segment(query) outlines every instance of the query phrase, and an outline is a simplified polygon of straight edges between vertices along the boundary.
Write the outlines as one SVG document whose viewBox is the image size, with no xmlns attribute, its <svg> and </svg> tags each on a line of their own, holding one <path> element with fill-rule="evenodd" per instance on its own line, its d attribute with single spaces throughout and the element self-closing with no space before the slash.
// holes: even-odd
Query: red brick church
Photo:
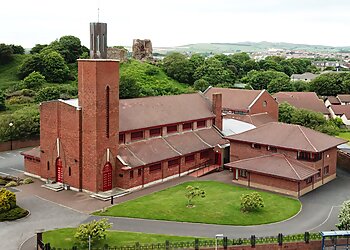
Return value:
<svg viewBox="0 0 350 250">
<path fill-rule="evenodd" d="M 119 100 L 119 61 L 103 59 L 107 48 L 107 25 L 103 23 L 92 23 L 90 27 L 91 43 L 90 59 L 78 60 L 78 99 L 58 100 L 41 103 L 40 108 L 40 147 L 23 153 L 25 157 L 25 171 L 35 177 L 68 185 L 73 189 L 96 192 L 110 190 L 114 188 L 130 189 L 140 187 L 186 174 L 209 165 L 223 166 L 224 148 L 228 146 L 227 141 L 223 139 L 220 131 L 222 127 L 222 94 L 213 95 L 212 101 L 200 93 L 171 96 L 164 96 Z"/>
</svg>

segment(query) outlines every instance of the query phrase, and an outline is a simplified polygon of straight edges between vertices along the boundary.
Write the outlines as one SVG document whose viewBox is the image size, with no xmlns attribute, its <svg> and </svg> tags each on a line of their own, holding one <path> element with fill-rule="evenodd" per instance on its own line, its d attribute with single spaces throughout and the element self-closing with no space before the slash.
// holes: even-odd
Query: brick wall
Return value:
<svg viewBox="0 0 350 250">
<path fill-rule="evenodd" d="M 268 113 L 274 118 L 278 121 L 278 104 L 272 96 L 266 91 L 263 92 L 263 93 L 250 109 L 249 113 L 250 115 L 255 114 L 267 112 Z M 265 107 L 264 102 L 266 102 L 266 106 Z"/>
<path fill-rule="evenodd" d="M 35 147 L 40 145 L 40 140 L 36 138 L 32 138 L 34 139 L 18 140 L 4 142 L 0 142 L 0 152 L 6 151 L 10 151 L 11 149 L 11 143 L 12 145 L 12 150 L 29 147 Z"/>
</svg>

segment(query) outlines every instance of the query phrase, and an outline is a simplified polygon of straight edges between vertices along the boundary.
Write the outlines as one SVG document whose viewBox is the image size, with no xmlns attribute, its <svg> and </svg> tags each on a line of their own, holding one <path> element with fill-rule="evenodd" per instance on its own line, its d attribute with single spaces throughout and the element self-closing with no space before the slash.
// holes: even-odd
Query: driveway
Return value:
<svg viewBox="0 0 350 250">
<path fill-rule="evenodd" d="M 0 153 L 0 175 L 16 175 L 19 173 L 23 173 L 24 168 L 24 164 L 23 157 L 19 154 L 27 149 L 19 149 L 17 150 L 1 152 Z"/>
</svg>

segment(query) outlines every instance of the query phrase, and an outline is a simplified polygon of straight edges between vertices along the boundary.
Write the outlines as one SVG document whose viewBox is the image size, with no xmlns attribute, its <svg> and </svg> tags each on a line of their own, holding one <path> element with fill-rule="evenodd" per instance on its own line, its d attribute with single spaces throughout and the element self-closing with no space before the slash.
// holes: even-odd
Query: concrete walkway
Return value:
<svg viewBox="0 0 350 250">
<path fill-rule="evenodd" d="M 117 218 L 109 217 L 110 222 L 112 222 L 114 230 L 132 231 L 152 233 L 212 237 L 216 234 L 222 233 L 231 238 L 242 237 L 248 237 L 252 234 L 259 236 L 264 236 L 277 235 L 280 231 L 284 234 L 301 233 L 305 231 L 311 231 L 330 230 L 335 228 L 334 225 L 337 221 L 337 216 L 341 203 L 350 198 L 350 173 L 339 170 L 337 179 L 304 196 L 300 199 L 303 205 L 303 210 L 295 217 L 287 221 L 273 224 L 256 226 L 239 226 L 211 225 L 195 223 L 186 223 L 127 218 Z M 27 238 L 34 235 L 36 229 L 48 229 L 73 226 L 95 219 L 102 218 L 83 214 L 94 210 L 109 206 L 110 202 L 103 202 L 90 198 L 87 194 L 70 191 L 64 191 L 57 193 L 41 188 L 38 188 L 39 184 L 33 184 L 21 187 L 22 192 L 18 193 L 19 204 L 23 207 L 35 212 L 26 219 L 16 222 L 0 223 L 0 241 L 2 244 L 3 239 L 9 239 L 14 238 L 14 240 L 7 241 L 7 249 L 16 249 L 10 246 L 17 246 Z M 155 192 L 171 186 L 191 180 L 216 180 L 231 184 L 232 172 L 224 171 L 197 178 L 186 176 L 137 191 L 126 196 L 120 197 L 115 200 L 115 204 Z M 24 244 L 21 249 L 34 249 L 28 244 Z M 64 207 L 55 203 L 62 203 Z"/>
</svg>

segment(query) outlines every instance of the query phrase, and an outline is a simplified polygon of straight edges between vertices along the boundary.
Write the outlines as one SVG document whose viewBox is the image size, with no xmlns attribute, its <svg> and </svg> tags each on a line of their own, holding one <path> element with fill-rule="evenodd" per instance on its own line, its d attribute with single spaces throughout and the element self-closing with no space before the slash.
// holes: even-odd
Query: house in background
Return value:
<svg viewBox="0 0 350 250">
<path fill-rule="evenodd" d="M 227 118 L 232 118 L 253 124 L 253 125 L 258 126 L 264 124 L 268 122 L 278 121 L 278 104 L 270 94 L 265 90 L 252 90 L 238 89 L 222 88 L 210 87 L 204 91 L 204 95 L 211 100 L 214 93 L 222 93 L 222 111 L 223 115 Z"/>
<path fill-rule="evenodd" d="M 300 80 L 302 81 L 309 82 L 316 78 L 318 75 L 319 74 L 315 74 L 308 72 L 301 74 L 292 74 L 291 77 L 291 81 L 296 81 Z"/>
<path fill-rule="evenodd" d="M 340 101 L 341 105 L 346 105 L 350 104 L 350 95 L 348 94 L 338 94 L 337 97 L 338 100 Z"/>
<path fill-rule="evenodd" d="M 327 135 L 302 126 L 273 122 L 239 134 L 226 137 L 230 142 L 230 163 L 225 164 L 225 167 L 230 168 L 233 172 L 233 182 L 238 184 L 285 194 L 298 197 L 336 178 L 337 146 L 346 142 L 345 140 L 333 137 Z"/>
<path fill-rule="evenodd" d="M 344 124 L 349 127 L 350 125 L 350 105 L 332 105 L 328 107 L 332 118 L 337 118 L 335 117 L 341 118 Z"/>
<path fill-rule="evenodd" d="M 337 97 L 333 96 L 327 96 L 325 100 L 325 105 L 328 109 L 331 105 L 341 105 L 341 103 Z"/>
<path fill-rule="evenodd" d="M 305 109 L 310 110 L 316 112 L 322 113 L 326 119 L 328 119 L 330 115 L 329 111 L 322 100 L 318 98 L 317 94 L 314 92 L 279 92 L 273 95 L 273 96 L 279 104 L 286 102 L 295 107 L 301 109 Z"/>
</svg>

